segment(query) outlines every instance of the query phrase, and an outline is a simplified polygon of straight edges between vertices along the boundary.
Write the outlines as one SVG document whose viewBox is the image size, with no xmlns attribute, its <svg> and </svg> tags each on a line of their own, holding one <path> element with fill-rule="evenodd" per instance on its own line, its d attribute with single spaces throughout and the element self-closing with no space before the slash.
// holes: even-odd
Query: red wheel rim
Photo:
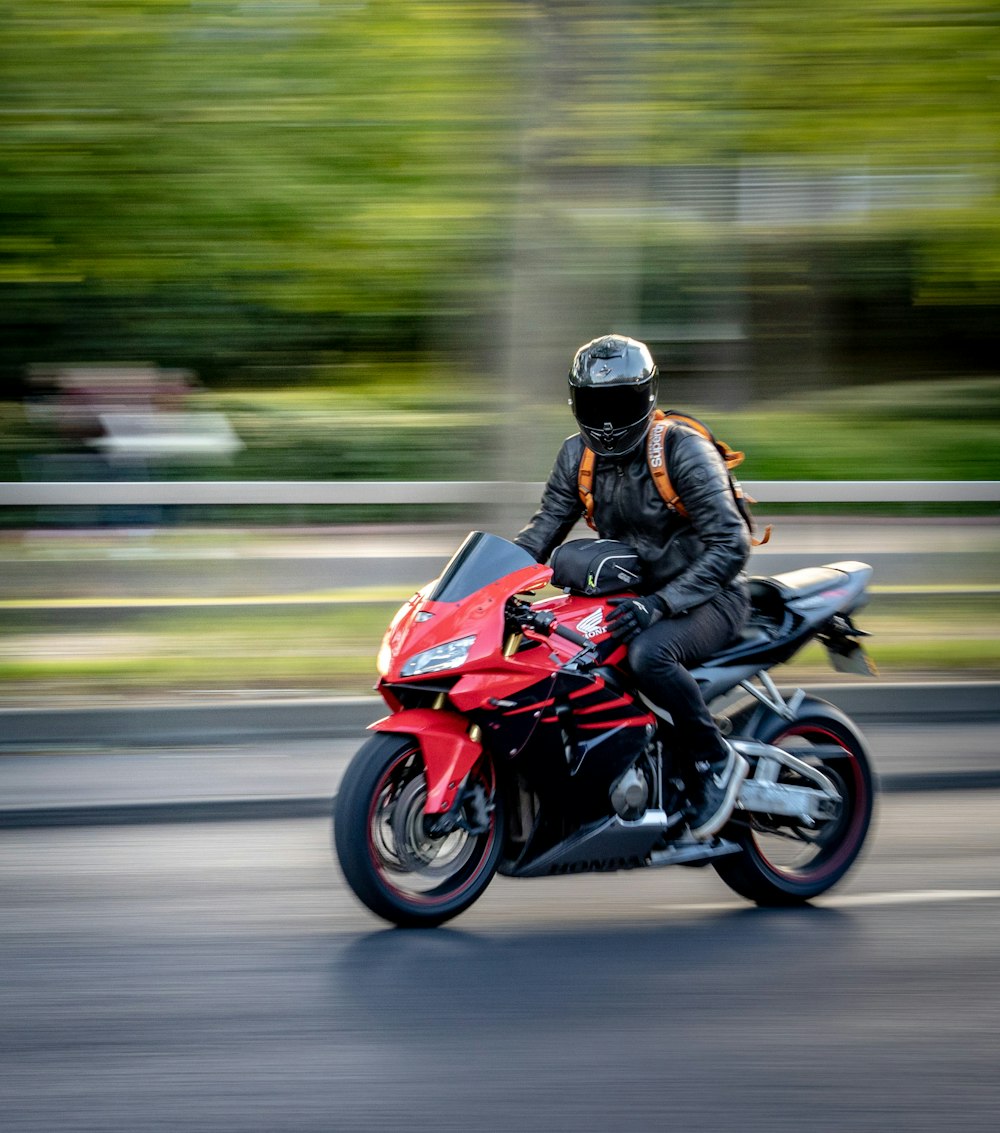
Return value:
<svg viewBox="0 0 1000 1133">
<path fill-rule="evenodd" d="M 843 737 L 831 730 L 812 723 L 790 727 L 771 742 L 780 747 L 785 747 L 789 738 L 799 737 L 812 743 L 834 744 L 844 750 L 847 758 L 835 760 L 832 766 L 821 765 L 825 774 L 834 774 L 845 795 L 846 819 L 842 828 L 825 829 L 832 842 L 828 845 L 820 841 L 802 840 L 803 847 L 814 846 L 816 851 L 808 861 L 785 865 L 775 859 L 775 850 L 768 851 L 761 839 L 769 836 L 776 849 L 789 844 L 776 834 L 760 828 L 752 829 L 754 851 L 770 872 L 790 883 L 819 883 L 840 871 L 855 855 L 866 827 L 869 802 L 869 788 L 859 760 Z M 809 746 L 788 748 L 800 756 L 808 758 Z M 819 828 L 818 834 L 823 836 L 825 828 Z"/>
<path fill-rule="evenodd" d="M 489 830 L 480 836 L 458 829 L 440 838 L 431 837 L 424 831 L 422 802 L 426 795 L 424 775 L 418 749 L 412 748 L 401 753 L 385 771 L 373 792 L 366 823 L 366 834 L 369 859 L 380 884 L 399 902 L 430 909 L 460 900 L 487 867 L 497 836 L 497 822 L 491 817 Z"/>
</svg>

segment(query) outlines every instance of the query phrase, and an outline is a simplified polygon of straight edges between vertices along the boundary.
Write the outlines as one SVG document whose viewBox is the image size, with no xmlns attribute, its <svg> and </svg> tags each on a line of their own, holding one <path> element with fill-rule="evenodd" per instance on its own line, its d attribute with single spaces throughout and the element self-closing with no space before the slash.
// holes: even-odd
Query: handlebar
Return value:
<svg viewBox="0 0 1000 1133">
<path fill-rule="evenodd" d="M 591 643 L 588 638 L 570 629 L 560 626 L 555 626 L 552 632 L 570 642 L 582 647 L 589 647 Z"/>
<path fill-rule="evenodd" d="M 555 635 L 583 648 L 592 647 L 590 640 L 577 632 L 555 623 L 555 615 L 548 611 L 540 611 L 534 610 L 527 606 L 517 604 L 508 608 L 508 614 L 520 626 L 533 629 L 545 636 Z"/>
</svg>

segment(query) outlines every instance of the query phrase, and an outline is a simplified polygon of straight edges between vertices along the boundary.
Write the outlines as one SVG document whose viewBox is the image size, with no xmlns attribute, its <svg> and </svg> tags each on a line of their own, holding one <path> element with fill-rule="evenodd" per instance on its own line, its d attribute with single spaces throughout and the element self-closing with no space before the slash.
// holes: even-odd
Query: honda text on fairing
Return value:
<svg viewBox="0 0 1000 1133">
<path fill-rule="evenodd" d="M 800 691 L 781 693 L 767 673 L 816 638 L 825 645 L 837 669 L 869 670 L 850 615 L 863 604 L 871 567 L 848 561 L 752 580 L 754 615 L 739 640 L 692 671 L 707 700 L 740 698 L 716 715 L 722 729 L 752 766 L 729 824 L 712 841 L 695 841 L 687 830 L 685 789 L 672 762 L 670 717 L 634 691 L 625 664 L 626 649 L 605 631 L 606 599 L 566 594 L 531 602 L 553 573 L 518 546 L 496 536 L 474 531 L 439 576 L 396 613 L 379 651 L 379 690 L 392 712 L 377 722 L 345 773 L 335 805 L 334 839 L 341 867 L 354 893 L 376 914 L 397 925 L 432 926 L 456 916 L 478 899 L 496 872 L 520 878 L 676 864 L 710 863 L 732 890 L 761 905 L 791 905 L 815 898 L 841 879 L 862 850 L 872 814 L 873 784 L 865 742 L 851 721 L 835 706 Z"/>
</svg>

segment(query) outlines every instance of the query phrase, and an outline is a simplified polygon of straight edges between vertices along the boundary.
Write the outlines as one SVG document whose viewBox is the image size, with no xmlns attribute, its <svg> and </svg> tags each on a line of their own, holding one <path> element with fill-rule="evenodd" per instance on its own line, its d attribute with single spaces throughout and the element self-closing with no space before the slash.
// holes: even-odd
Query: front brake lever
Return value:
<svg viewBox="0 0 1000 1133">
<path fill-rule="evenodd" d="M 557 624 L 555 615 L 548 611 L 537 611 L 518 603 L 513 603 L 508 609 L 508 617 L 522 629 L 528 628 L 545 637 L 555 635 L 583 647 L 560 667 L 567 671 L 585 671 L 600 661 L 599 650 L 595 644 L 574 631 Z"/>
</svg>

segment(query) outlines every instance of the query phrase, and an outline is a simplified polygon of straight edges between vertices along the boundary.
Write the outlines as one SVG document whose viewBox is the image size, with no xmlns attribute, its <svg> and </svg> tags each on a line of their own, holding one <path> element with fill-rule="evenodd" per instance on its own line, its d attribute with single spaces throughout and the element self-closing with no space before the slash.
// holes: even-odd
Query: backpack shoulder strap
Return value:
<svg viewBox="0 0 1000 1133">
<path fill-rule="evenodd" d="M 593 484 L 596 461 L 596 453 L 588 447 L 584 446 L 578 472 L 578 493 L 584 508 L 585 521 L 591 529 L 596 530 L 596 526 L 593 517 L 595 503 L 593 493 Z"/>
<path fill-rule="evenodd" d="M 647 463 L 655 485 L 667 508 L 687 518 L 687 513 L 670 479 L 667 468 L 666 451 L 666 438 L 669 430 L 679 419 L 679 415 L 667 414 L 657 410 L 652 424 L 647 434 L 646 449 Z"/>
</svg>

